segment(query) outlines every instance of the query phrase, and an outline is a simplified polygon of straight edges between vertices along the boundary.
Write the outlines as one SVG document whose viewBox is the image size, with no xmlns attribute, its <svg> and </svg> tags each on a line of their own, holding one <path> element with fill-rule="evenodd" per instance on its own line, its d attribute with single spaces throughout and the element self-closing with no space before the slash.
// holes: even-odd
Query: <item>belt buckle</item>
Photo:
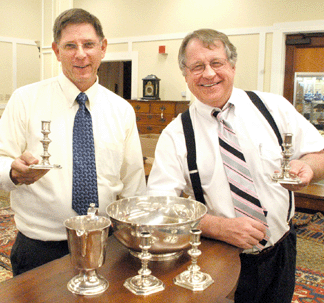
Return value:
<svg viewBox="0 0 324 303">
<path fill-rule="evenodd" d="M 259 251 L 255 246 L 253 246 L 250 253 L 248 254 L 254 255 L 258 255 L 260 253 L 260 249 Z"/>
</svg>

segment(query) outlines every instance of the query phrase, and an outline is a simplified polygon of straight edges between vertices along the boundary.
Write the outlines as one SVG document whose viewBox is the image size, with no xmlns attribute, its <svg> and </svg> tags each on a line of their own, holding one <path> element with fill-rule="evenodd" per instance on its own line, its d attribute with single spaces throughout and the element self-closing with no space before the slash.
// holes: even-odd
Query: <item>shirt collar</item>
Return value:
<svg viewBox="0 0 324 303">
<path fill-rule="evenodd" d="M 73 102 L 77 103 L 76 98 L 79 94 L 81 92 L 66 76 L 62 73 L 58 76 L 58 80 L 63 92 L 71 108 L 75 103 Z M 90 111 L 91 109 L 94 105 L 96 99 L 96 95 L 98 90 L 98 76 L 97 79 L 95 83 L 86 91 L 84 92 L 88 97 L 89 107 Z"/>
<path fill-rule="evenodd" d="M 234 93 L 234 89 L 233 91 L 230 98 L 221 110 L 219 108 L 213 107 L 202 102 L 197 99 L 196 99 L 194 103 L 193 103 L 198 113 L 205 118 L 209 120 L 215 120 L 215 118 L 213 115 L 214 110 L 220 111 L 224 111 L 225 116 L 227 116 L 230 111 L 231 110 L 226 110 L 231 108 L 229 107 L 232 107 L 231 112 L 232 110 L 234 114 L 235 112 L 235 103 L 237 103 L 237 98 L 235 98 Z"/>
</svg>

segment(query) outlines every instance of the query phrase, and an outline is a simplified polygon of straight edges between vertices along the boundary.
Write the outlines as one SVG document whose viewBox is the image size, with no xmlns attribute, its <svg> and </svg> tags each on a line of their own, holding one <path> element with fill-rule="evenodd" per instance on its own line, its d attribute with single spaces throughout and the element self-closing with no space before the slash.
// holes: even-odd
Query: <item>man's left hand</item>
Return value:
<svg viewBox="0 0 324 303">
<path fill-rule="evenodd" d="M 283 187 L 287 189 L 292 191 L 296 191 L 300 190 L 309 185 L 312 180 L 314 176 L 314 173 L 312 169 L 308 164 L 303 161 L 299 160 L 293 160 L 289 163 L 291 168 L 289 172 L 292 177 L 297 176 L 301 181 L 301 183 L 297 184 L 282 184 Z"/>
</svg>

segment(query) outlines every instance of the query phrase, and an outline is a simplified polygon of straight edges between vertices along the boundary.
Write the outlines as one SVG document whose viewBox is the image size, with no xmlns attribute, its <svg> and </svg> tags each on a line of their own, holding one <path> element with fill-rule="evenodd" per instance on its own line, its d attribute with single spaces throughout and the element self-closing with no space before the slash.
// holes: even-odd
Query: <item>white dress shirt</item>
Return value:
<svg viewBox="0 0 324 303">
<path fill-rule="evenodd" d="M 229 110 L 225 111 L 225 118 L 232 126 L 236 133 L 248 166 L 254 181 L 257 193 L 263 207 L 268 210 L 267 221 L 270 227 L 271 238 L 267 245 L 271 245 L 277 242 L 288 229 L 287 219 L 289 204 L 289 192 L 279 184 L 272 181 L 269 177 L 281 167 L 282 151 L 275 134 L 270 125 L 243 90 L 234 88 L 229 102 L 235 105 Z M 235 217 L 233 203 L 218 144 L 218 123 L 211 113 L 213 108 L 197 100 L 189 107 L 195 135 L 197 154 L 197 165 L 209 214 L 231 218 Z M 187 153 L 180 115 L 166 127 L 159 138 L 155 154 L 155 160 L 148 181 L 147 195 L 180 195 L 182 191 L 194 198 L 187 163 Z M 293 154 L 292 159 L 297 159 L 307 153 L 320 151 L 324 149 L 324 140 L 315 127 L 302 117 L 288 101 L 282 97 L 274 94 L 257 92 L 271 113 L 282 135 L 288 132 L 293 134 Z M 293 215 L 295 209 L 293 204 L 290 219 Z"/>
<path fill-rule="evenodd" d="M 35 239 L 56 241 L 66 239 L 66 232 L 63 224 L 64 220 L 78 214 L 71 208 L 72 194 L 72 165 L 73 161 L 72 146 L 72 139 L 74 118 L 79 106 L 75 99 L 80 92 L 73 83 L 62 74 L 57 77 L 19 88 L 13 94 L 7 105 L 0 122 L 0 188 L 10 192 L 11 206 L 15 213 L 15 220 L 18 230 L 28 237 Z M 140 195 L 145 194 L 145 177 L 140 142 L 136 124 L 135 114 L 131 105 L 125 100 L 98 84 L 98 79 L 95 84 L 85 92 L 90 100 L 85 103 L 92 115 L 99 200 L 99 212 L 104 215 L 107 205 L 118 198 Z M 51 120 L 49 139 L 53 140 L 49 145 L 50 163 L 62 165 L 62 169 L 52 169 L 43 177 L 32 185 L 14 185 L 9 176 L 11 163 L 26 150 L 41 161 L 40 156 L 43 152 L 41 125 L 42 120 Z"/>
</svg>

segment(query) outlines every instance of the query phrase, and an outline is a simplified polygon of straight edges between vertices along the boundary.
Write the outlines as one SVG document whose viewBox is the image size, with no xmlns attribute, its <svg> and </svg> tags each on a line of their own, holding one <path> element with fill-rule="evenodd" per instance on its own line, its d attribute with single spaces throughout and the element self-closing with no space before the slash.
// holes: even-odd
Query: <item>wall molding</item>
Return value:
<svg viewBox="0 0 324 303">
<path fill-rule="evenodd" d="M 14 91 L 17 87 L 17 45 L 24 45 L 37 46 L 37 45 L 36 41 L 25 39 L 9 37 L 0 37 L 0 43 L 11 43 L 12 45 L 12 91 Z"/>
<path fill-rule="evenodd" d="M 37 45 L 35 41 L 31 40 L 18 38 L 8 37 L 4 37 L 0 36 L 0 42 L 11 43 L 21 44 L 26 45 L 35 45 L 35 46 Z"/>
</svg>

